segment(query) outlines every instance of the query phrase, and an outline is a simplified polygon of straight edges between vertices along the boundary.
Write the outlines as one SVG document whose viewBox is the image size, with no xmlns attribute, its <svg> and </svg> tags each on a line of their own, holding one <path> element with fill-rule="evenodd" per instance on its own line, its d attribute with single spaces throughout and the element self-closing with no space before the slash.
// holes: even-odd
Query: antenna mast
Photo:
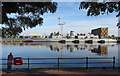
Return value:
<svg viewBox="0 0 120 76">
<path fill-rule="evenodd" d="M 62 26 L 61 27 L 61 34 L 63 37 L 63 25 L 65 25 L 65 23 L 60 23 L 60 18 L 58 18 L 59 22 L 58 25 Z"/>
</svg>

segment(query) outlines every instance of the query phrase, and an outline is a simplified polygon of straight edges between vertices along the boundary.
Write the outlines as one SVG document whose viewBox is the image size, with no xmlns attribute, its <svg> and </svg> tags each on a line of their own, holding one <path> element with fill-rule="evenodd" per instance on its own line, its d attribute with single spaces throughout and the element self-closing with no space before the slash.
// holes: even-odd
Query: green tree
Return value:
<svg viewBox="0 0 120 76">
<path fill-rule="evenodd" d="M 22 31 L 22 28 L 20 27 L 8 28 L 4 28 L 3 26 L 2 31 L 2 36 L 3 38 L 8 37 L 19 35 L 19 33 L 23 32 Z"/>
<path fill-rule="evenodd" d="M 87 10 L 87 16 L 97 16 L 101 14 L 104 15 L 102 14 L 107 14 L 115 12 L 117 12 L 116 18 L 117 17 L 119 17 L 120 15 L 120 1 L 118 2 L 107 2 L 107 0 L 103 2 L 98 2 L 100 0 L 95 1 L 97 2 L 89 2 L 84 1 L 80 3 L 80 5 L 79 9 L 83 9 Z M 119 29 L 120 27 L 120 23 L 119 21 L 117 25 L 118 27 Z"/>
<path fill-rule="evenodd" d="M 3 33 L 1 34 L 5 35 L 2 37 L 5 37 L 8 33 L 11 37 L 13 35 L 17 35 L 22 32 L 23 28 L 25 31 L 25 29 L 32 28 L 37 26 L 41 26 L 43 22 L 43 18 L 40 16 L 43 15 L 45 13 L 54 13 L 57 9 L 57 3 L 55 2 L 3 2 L 2 5 L 3 3 L 2 10 L 2 24 L 4 24 L 4 28 L 3 26 L 2 29 Z M 16 16 L 12 18 L 11 16 L 9 19 L 8 15 L 11 14 L 16 14 Z"/>
</svg>

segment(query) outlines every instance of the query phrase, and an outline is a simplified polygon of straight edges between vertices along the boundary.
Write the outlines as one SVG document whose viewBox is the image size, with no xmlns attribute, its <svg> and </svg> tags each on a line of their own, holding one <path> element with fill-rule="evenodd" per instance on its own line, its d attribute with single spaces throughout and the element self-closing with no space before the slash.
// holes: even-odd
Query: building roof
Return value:
<svg viewBox="0 0 120 76">
<path fill-rule="evenodd" d="M 23 35 L 26 36 L 43 36 L 40 34 L 29 34 L 27 35 Z"/>
<path fill-rule="evenodd" d="M 91 29 L 93 30 L 102 29 L 103 27 L 99 27 L 101 28 Z M 109 27 L 105 27 L 104 28 L 108 28 Z"/>
</svg>

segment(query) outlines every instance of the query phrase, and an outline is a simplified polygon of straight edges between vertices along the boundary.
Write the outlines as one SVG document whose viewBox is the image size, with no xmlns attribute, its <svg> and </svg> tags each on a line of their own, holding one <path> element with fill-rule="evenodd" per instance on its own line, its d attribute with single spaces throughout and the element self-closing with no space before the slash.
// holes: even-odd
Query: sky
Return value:
<svg viewBox="0 0 120 76">
<path fill-rule="evenodd" d="M 61 30 L 60 24 L 59 26 L 58 23 L 58 18 L 62 19 L 60 21 L 61 23 L 65 23 L 65 25 L 63 27 L 63 33 L 66 34 L 70 32 L 71 31 L 75 31 L 75 33 L 86 33 L 84 34 L 90 33 L 92 29 L 103 27 L 104 29 L 104 27 L 108 27 L 109 29 L 109 35 L 114 35 L 118 36 L 118 28 L 116 27 L 118 20 L 118 18 L 116 16 L 117 13 L 113 13 L 108 15 L 107 14 L 103 15 L 100 15 L 96 17 L 94 16 L 87 16 L 87 11 L 85 10 L 79 10 L 79 2 L 58 2 L 58 4 L 57 11 L 54 13 L 46 13 L 42 16 L 44 20 L 42 26 L 38 26 L 34 28 L 30 29 L 28 29 L 22 32 L 21 35 L 36 34 L 48 35 L 52 32 L 56 32 Z"/>
</svg>

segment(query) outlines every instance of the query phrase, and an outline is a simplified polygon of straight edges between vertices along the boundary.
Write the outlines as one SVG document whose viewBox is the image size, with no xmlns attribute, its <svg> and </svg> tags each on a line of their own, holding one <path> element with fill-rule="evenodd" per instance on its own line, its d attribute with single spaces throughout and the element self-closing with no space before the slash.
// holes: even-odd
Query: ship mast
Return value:
<svg viewBox="0 0 120 76">
<path fill-rule="evenodd" d="M 58 25 L 62 26 L 61 27 L 61 34 L 63 37 L 63 25 L 65 25 L 65 23 L 60 23 L 60 18 L 58 18 L 59 22 Z"/>
</svg>

